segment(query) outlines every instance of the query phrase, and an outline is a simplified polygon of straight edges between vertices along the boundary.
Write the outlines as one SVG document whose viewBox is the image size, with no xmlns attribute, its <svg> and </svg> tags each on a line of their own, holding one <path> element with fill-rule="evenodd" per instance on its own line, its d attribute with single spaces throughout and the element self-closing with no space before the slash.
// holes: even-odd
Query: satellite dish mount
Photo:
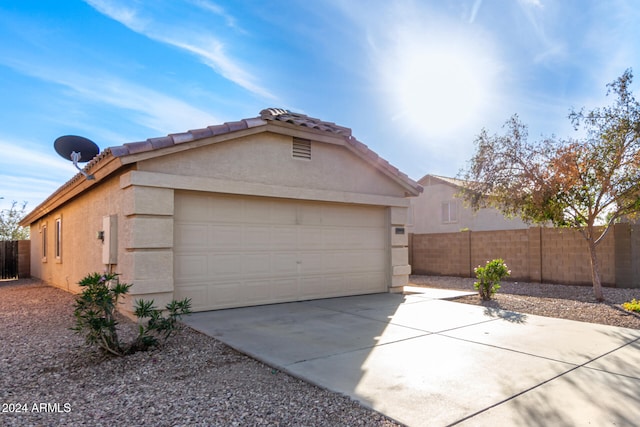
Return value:
<svg viewBox="0 0 640 427">
<path fill-rule="evenodd" d="M 98 146 L 92 141 L 84 137 L 72 135 L 66 135 L 56 139 L 54 143 L 54 148 L 59 155 L 67 160 L 71 160 L 76 168 L 88 180 L 92 180 L 96 178 L 92 175 L 88 174 L 79 167 L 78 163 L 83 162 L 87 162 L 93 159 L 99 152 Z"/>
</svg>

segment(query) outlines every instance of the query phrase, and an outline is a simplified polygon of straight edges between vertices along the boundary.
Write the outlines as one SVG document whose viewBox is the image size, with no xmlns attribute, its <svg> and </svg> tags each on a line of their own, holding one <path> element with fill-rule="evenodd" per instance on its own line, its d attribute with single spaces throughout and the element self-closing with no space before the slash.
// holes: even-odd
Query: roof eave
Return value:
<svg viewBox="0 0 640 427">
<path fill-rule="evenodd" d="M 84 192 L 91 187 L 98 185 L 123 166 L 122 162 L 111 154 L 109 150 L 107 149 L 93 159 L 83 170 L 85 172 L 94 176 L 92 180 L 86 179 L 82 173 L 78 173 L 60 187 L 22 219 L 19 224 L 24 227 L 29 226 L 70 200 Z"/>
</svg>

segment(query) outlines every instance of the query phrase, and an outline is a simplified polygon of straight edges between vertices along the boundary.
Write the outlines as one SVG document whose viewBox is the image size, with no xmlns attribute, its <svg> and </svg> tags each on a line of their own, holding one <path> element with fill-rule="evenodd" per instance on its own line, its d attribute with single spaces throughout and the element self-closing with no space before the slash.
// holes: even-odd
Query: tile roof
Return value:
<svg viewBox="0 0 640 427">
<path fill-rule="evenodd" d="M 364 144 L 353 137 L 351 129 L 302 114 L 279 108 L 269 108 L 261 110 L 259 117 L 244 119 L 192 130 L 182 133 L 171 134 L 163 137 L 151 138 L 144 141 L 134 142 L 108 148 L 105 153 L 109 153 L 115 157 L 120 157 L 150 151 L 216 136 L 265 125 L 270 121 L 278 121 L 330 133 L 344 138 L 347 146 L 379 167 L 407 184 L 417 192 L 423 191 L 421 186 L 375 153 Z M 92 160 L 87 166 L 88 169 L 94 162 L 100 161 L 102 154 Z"/>
<path fill-rule="evenodd" d="M 442 176 L 431 174 L 427 174 L 418 181 L 421 185 L 431 185 L 431 180 L 434 179 L 437 181 L 443 182 L 457 187 L 465 187 L 467 183 L 466 181 L 456 178 Z"/>
<path fill-rule="evenodd" d="M 271 121 L 277 121 L 329 133 L 335 136 L 344 138 L 345 146 L 364 159 L 391 177 L 393 177 L 417 194 L 423 191 L 422 186 L 410 178 L 355 138 L 350 128 L 340 126 L 331 122 L 327 122 L 301 114 L 278 108 L 268 108 L 261 111 L 259 116 L 188 131 L 181 133 L 170 134 L 166 136 L 152 138 L 142 141 L 128 143 L 118 146 L 108 147 L 86 164 L 83 170 L 87 173 L 110 158 L 117 158 L 140 153 L 149 152 L 190 142 L 266 125 Z M 84 180 L 84 176 L 79 172 L 59 188 L 35 209 L 34 213 L 44 206 L 57 195 Z"/>
</svg>

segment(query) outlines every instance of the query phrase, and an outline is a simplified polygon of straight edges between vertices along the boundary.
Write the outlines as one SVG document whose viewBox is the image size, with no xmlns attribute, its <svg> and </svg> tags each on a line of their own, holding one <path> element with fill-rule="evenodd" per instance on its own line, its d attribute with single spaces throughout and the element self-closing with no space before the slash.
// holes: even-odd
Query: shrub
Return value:
<svg viewBox="0 0 640 427">
<path fill-rule="evenodd" d="M 502 259 L 495 259 L 489 262 L 488 260 L 484 267 L 480 266 L 474 269 L 478 281 L 474 283 L 474 287 L 478 292 L 483 301 L 490 300 L 495 293 L 500 289 L 500 281 L 511 273 L 507 266 Z"/>
<path fill-rule="evenodd" d="M 78 284 L 84 289 L 82 293 L 76 297 L 74 315 L 76 319 L 76 324 L 72 329 L 80 334 L 84 334 L 86 343 L 90 345 L 96 345 L 103 350 L 113 355 L 121 356 L 138 351 L 143 351 L 159 345 L 159 338 L 167 339 L 179 326 L 177 321 L 182 315 L 190 313 L 191 302 L 188 298 L 181 301 L 173 301 L 166 306 L 168 317 L 164 317 L 161 310 L 155 308 L 152 301 L 138 300 L 134 302 L 135 314 L 139 321 L 138 336 L 131 344 L 124 344 L 119 341 L 116 314 L 118 301 L 122 295 L 126 295 L 132 285 L 119 282 L 117 274 L 108 274 L 92 273 L 83 278 Z"/>
<path fill-rule="evenodd" d="M 639 301 L 634 298 L 632 301 L 623 303 L 622 305 L 625 310 L 631 311 L 635 312 L 640 313 L 640 301 Z"/>
</svg>

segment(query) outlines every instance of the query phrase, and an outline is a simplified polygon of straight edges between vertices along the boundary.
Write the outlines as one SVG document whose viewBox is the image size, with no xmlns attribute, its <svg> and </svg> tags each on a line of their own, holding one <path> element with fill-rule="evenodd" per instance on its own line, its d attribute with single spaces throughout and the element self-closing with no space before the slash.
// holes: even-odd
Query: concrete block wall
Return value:
<svg viewBox="0 0 640 427">
<path fill-rule="evenodd" d="M 474 277 L 473 268 L 495 258 L 503 258 L 512 272 L 511 279 L 524 281 L 571 284 L 590 285 L 592 281 L 590 259 L 584 237 L 577 230 L 533 227 L 526 230 L 512 230 L 426 234 L 411 235 L 410 246 L 412 267 L 415 274 L 443 275 Z M 606 286 L 611 286 L 640 288 L 640 227 L 627 224 L 616 224 L 599 245 L 597 250 L 602 283 Z"/>
<path fill-rule="evenodd" d="M 431 274 L 440 275 L 463 276 L 467 277 L 471 274 L 472 270 L 470 258 L 470 237 L 471 233 L 467 231 L 452 233 L 426 234 L 412 235 L 412 245 L 410 249 L 412 256 L 412 271 L 416 274 Z"/>
<path fill-rule="evenodd" d="M 529 280 L 529 259 L 528 230 L 508 230 L 499 232 L 489 231 L 475 232 L 471 233 L 471 263 L 473 268 L 485 265 L 487 261 L 498 258 L 503 259 L 511 271 L 511 279 L 516 280 Z"/>
</svg>

